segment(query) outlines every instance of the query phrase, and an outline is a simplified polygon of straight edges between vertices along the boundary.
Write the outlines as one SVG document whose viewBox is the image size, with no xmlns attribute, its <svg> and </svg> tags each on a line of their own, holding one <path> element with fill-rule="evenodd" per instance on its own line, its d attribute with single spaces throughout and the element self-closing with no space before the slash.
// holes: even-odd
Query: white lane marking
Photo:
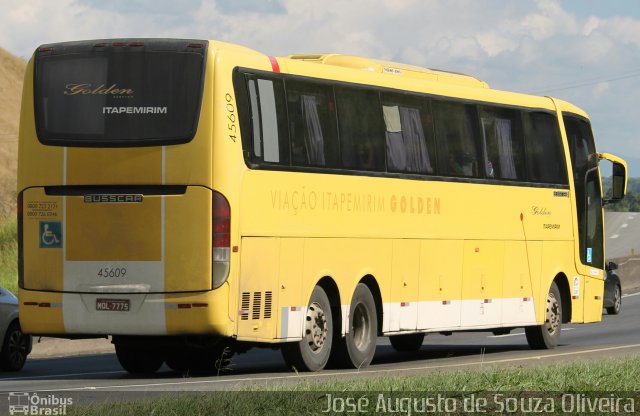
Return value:
<svg viewBox="0 0 640 416">
<path fill-rule="evenodd" d="M 466 363 L 420 366 L 400 369 L 396 368 L 389 369 L 333 372 L 328 372 L 309 374 L 297 374 L 285 376 L 275 376 L 251 378 L 251 377 L 221 380 L 210 380 L 182 381 L 162 383 L 130 384 L 130 385 L 123 384 L 117 385 L 77 387 L 56 389 L 26 390 L 30 392 L 50 392 L 98 390 L 117 389 L 147 388 L 152 387 L 185 386 L 200 384 L 205 385 L 212 385 L 224 383 L 255 382 L 263 382 L 294 379 L 298 380 L 328 377 L 336 377 L 353 375 L 372 374 L 387 374 L 396 373 L 400 370 L 405 371 L 414 371 L 476 366 L 482 366 L 490 364 L 498 364 L 522 361 L 538 361 L 549 358 L 618 350 L 634 348 L 640 348 L 640 344 L 631 344 L 612 347 L 589 349 L 591 350 L 575 351 L 561 353 L 497 360 L 482 360 Z M 16 389 L 11 392 L 21 392 Z M 53 374 L 48 377 L 55 377 Z"/>
<path fill-rule="evenodd" d="M 611 235 L 609 238 L 611 239 L 615 239 L 619 237 L 619 234 L 613 234 L 615 235 Z"/>
<path fill-rule="evenodd" d="M 640 294 L 640 292 L 635 292 L 637 293 L 634 293 L 622 295 L 622 298 L 632 297 L 639 296 Z"/>
<path fill-rule="evenodd" d="M 500 338 L 504 337 L 521 336 L 526 334 L 523 332 L 521 333 L 508 334 L 500 335 L 493 335 L 487 337 L 489 338 Z M 562 332 L 566 331 L 575 330 L 575 328 L 562 328 L 561 330 Z"/>
<path fill-rule="evenodd" d="M 633 216 L 629 216 L 628 219 L 630 220 L 634 220 L 635 219 L 635 215 L 631 215 Z"/>
<path fill-rule="evenodd" d="M 113 371 L 93 372 L 81 373 L 59 374 L 52 374 L 36 376 L 17 377 L 5 378 L 0 378 L 0 382 L 5 381 L 28 380 L 41 379 L 45 379 L 55 377 L 70 377 L 89 376 L 96 375 L 119 374 L 127 374 L 127 372 L 123 370 Z"/>
<path fill-rule="evenodd" d="M 625 223 L 621 225 L 621 228 L 626 228 L 629 226 L 627 225 L 629 224 Z"/>
<path fill-rule="evenodd" d="M 524 333 L 516 333 L 512 334 L 494 335 L 488 336 L 488 338 L 501 338 L 506 337 L 521 336 L 526 334 Z"/>
<path fill-rule="evenodd" d="M 619 263 L 618 262 L 618 266 L 622 266 L 622 265 L 626 264 L 631 261 L 640 261 L 640 258 L 636 257 L 630 257 L 632 258 L 628 258 L 626 261 Z"/>
</svg>

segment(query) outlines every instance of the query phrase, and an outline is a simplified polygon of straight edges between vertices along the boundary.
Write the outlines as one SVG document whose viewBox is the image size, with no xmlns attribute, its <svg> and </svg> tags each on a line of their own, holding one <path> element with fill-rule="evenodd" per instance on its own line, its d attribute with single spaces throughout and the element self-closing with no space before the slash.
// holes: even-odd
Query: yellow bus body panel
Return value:
<svg viewBox="0 0 640 416">
<path fill-rule="evenodd" d="M 210 334 L 235 337 L 239 340 L 272 343 L 301 340 L 309 298 L 316 284 L 335 285 L 342 317 L 341 334 L 348 332 L 348 313 L 352 295 L 359 281 L 375 282 L 382 306 L 380 325 L 383 334 L 505 328 L 544 324 L 547 293 L 555 278 L 570 290 L 571 322 L 597 322 L 601 317 L 603 272 L 580 264 L 573 186 L 535 187 L 451 181 L 428 177 L 408 179 L 335 174 L 319 174 L 251 169 L 245 163 L 232 74 L 238 67 L 274 71 L 269 57 L 242 47 L 210 41 L 198 129 L 194 138 L 187 144 L 141 148 L 69 148 L 41 145 L 36 136 L 33 109 L 33 60 L 28 63 L 21 116 L 18 191 L 22 192 L 24 211 L 24 289 L 20 290 L 20 311 L 26 332 L 53 334 L 87 333 L 96 322 L 111 321 L 95 332 L 143 335 Z M 586 117 L 581 109 L 561 101 L 489 89 L 481 81 L 446 82 L 446 75 L 424 79 L 285 58 L 276 58 L 281 73 L 551 112 L 570 112 Z M 156 263 L 160 278 L 150 272 L 147 293 L 131 294 L 132 307 L 139 311 L 133 320 L 112 311 L 96 311 L 96 303 L 105 293 L 85 293 L 64 276 L 78 262 L 99 266 L 117 267 L 118 262 Z M 85 203 L 80 196 L 45 195 L 45 186 L 74 186 L 186 186 L 184 195 L 145 196 L 144 203 L 130 206 Z M 231 211 L 230 277 L 219 289 L 211 290 L 212 194 L 215 190 L 227 198 Z M 65 244 L 61 249 L 40 248 L 41 221 L 64 221 Z M 83 280 L 84 288 L 100 285 L 96 276 Z M 565 154 L 569 154 L 564 131 Z"/>
</svg>

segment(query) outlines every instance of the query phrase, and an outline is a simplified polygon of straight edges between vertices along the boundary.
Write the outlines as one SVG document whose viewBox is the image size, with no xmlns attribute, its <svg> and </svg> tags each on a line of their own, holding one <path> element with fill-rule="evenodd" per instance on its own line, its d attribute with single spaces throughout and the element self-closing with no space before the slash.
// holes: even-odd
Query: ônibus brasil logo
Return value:
<svg viewBox="0 0 640 416">
<path fill-rule="evenodd" d="M 11 416 L 18 415 L 40 415 L 47 416 L 45 415 L 57 416 L 66 415 L 68 407 L 73 404 L 73 399 L 69 397 L 61 397 L 53 394 L 39 395 L 36 393 L 18 392 L 20 393 L 9 393 L 8 397 L 9 405 L 9 413 Z"/>
</svg>

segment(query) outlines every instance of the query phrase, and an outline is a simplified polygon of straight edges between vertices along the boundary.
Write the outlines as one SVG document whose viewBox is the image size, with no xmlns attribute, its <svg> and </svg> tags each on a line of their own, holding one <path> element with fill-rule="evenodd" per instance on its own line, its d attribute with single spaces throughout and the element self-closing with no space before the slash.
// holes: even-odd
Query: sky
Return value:
<svg viewBox="0 0 640 416">
<path fill-rule="evenodd" d="M 631 176 L 640 176 L 640 6 L 637 0 L 111 0 L 0 0 L 0 46 L 18 56 L 28 59 L 39 44 L 88 39 L 134 37 L 169 37 L 215 39 L 240 44 L 270 55 L 286 55 L 296 53 L 344 53 L 470 74 L 487 82 L 493 88 L 552 96 L 572 102 L 589 113 L 596 138 L 598 151 L 614 153 L 628 160 Z"/>
</svg>

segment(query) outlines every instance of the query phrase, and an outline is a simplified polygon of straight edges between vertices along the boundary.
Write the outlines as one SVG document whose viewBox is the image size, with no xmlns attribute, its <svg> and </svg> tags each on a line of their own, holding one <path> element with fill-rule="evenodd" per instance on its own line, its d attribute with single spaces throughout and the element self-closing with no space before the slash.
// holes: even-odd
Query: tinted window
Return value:
<svg viewBox="0 0 640 416">
<path fill-rule="evenodd" d="M 597 159 L 594 142 L 589 123 L 583 119 L 566 115 L 563 118 L 565 126 L 571 157 L 573 171 L 576 207 L 580 239 L 579 243 L 581 260 L 583 264 L 588 264 L 602 268 L 603 263 L 602 246 L 602 205 L 600 199 L 600 184 L 597 167 Z"/>
<path fill-rule="evenodd" d="M 289 148 L 288 135 L 286 123 L 284 97 L 284 88 L 281 80 L 275 80 L 252 78 L 248 80 L 248 86 L 251 110 L 252 134 L 252 159 L 256 162 L 262 162 L 284 164 L 289 164 Z"/>
<path fill-rule="evenodd" d="M 480 115 L 484 161 L 485 177 L 490 178 L 515 180 L 524 179 L 524 152 L 523 139 L 519 112 L 514 110 L 482 106 L 480 110 Z"/>
<path fill-rule="evenodd" d="M 320 166 L 335 167 L 339 164 L 338 141 L 336 123 L 335 105 L 333 97 L 333 91 L 331 87 L 306 82 L 286 81 L 287 107 L 289 119 L 289 128 L 291 143 L 291 151 L 292 165 L 301 166 Z"/>
<path fill-rule="evenodd" d="M 436 138 L 438 158 L 438 173 L 448 176 L 473 177 L 480 177 L 480 171 L 479 166 L 480 154 L 475 126 L 477 118 L 475 106 L 452 102 L 434 101 L 433 105 L 436 129 Z"/>
<path fill-rule="evenodd" d="M 38 136 L 44 144 L 87 146 L 110 146 L 149 145 L 188 141 L 195 135 L 201 100 L 206 49 L 206 42 L 199 42 L 202 48 L 189 48 L 187 41 L 159 41 L 147 40 L 140 46 L 94 46 L 95 42 L 80 42 L 50 45 L 53 51 L 36 53 L 35 68 L 35 111 Z"/>
<path fill-rule="evenodd" d="M 373 91 L 347 88 L 336 88 L 336 96 L 339 121 L 339 130 L 342 164 L 346 168 L 361 170 L 385 171 L 384 135 L 384 126 L 381 108 L 377 92 Z"/>
<path fill-rule="evenodd" d="M 568 184 L 567 177 L 565 160 L 556 117 L 548 113 L 532 112 L 524 112 L 523 117 L 526 157 L 527 173 L 530 181 L 557 184 Z"/>
<path fill-rule="evenodd" d="M 398 94 L 382 94 L 382 109 L 385 126 L 385 140 L 388 171 L 393 172 L 421 173 L 432 174 L 435 170 L 435 148 L 433 128 L 433 120 L 428 99 Z"/>
<path fill-rule="evenodd" d="M 600 182 L 597 169 L 592 169 L 587 173 L 586 184 L 586 225 L 579 221 L 579 228 L 582 244 L 580 244 L 581 260 L 584 264 L 589 264 L 595 267 L 604 268 L 604 252 L 603 235 L 604 231 L 603 222 L 601 193 Z"/>
<path fill-rule="evenodd" d="M 579 179 L 583 183 L 587 170 L 597 166 L 597 160 L 594 141 L 590 126 L 588 122 L 580 118 L 565 115 L 563 119 L 565 126 L 571 158 L 571 160 L 574 176 L 574 182 Z"/>
</svg>

